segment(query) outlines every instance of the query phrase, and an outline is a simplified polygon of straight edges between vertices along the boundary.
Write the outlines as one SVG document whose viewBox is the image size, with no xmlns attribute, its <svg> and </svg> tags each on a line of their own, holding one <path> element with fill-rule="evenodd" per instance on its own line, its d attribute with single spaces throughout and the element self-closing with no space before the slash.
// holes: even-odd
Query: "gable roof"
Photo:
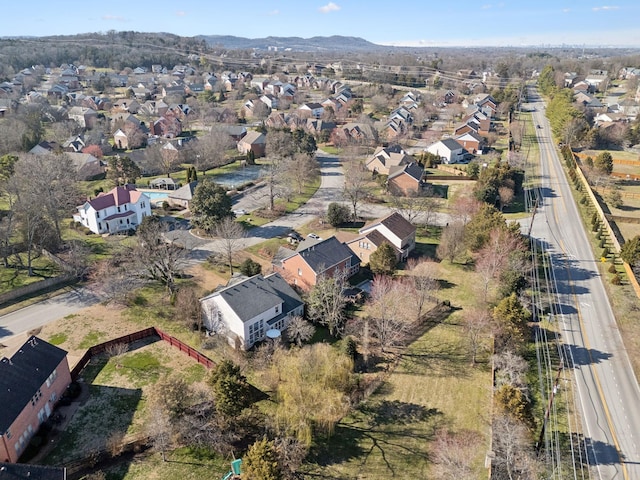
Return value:
<svg viewBox="0 0 640 480">
<path fill-rule="evenodd" d="M 383 225 L 395 234 L 398 238 L 403 239 L 410 235 L 416 231 L 416 227 L 408 221 L 398 212 L 394 212 L 389 215 L 380 219 L 376 220 L 360 229 L 359 234 L 367 233 L 379 226 Z"/>
<path fill-rule="evenodd" d="M 353 252 L 336 238 L 333 236 L 302 249 L 292 256 L 299 255 L 309 266 L 315 273 L 320 274 L 329 268 L 340 263 L 353 256 Z M 283 262 L 288 260 L 284 258 Z"/>
<path fill-rule="evenodd" d="M 193 181 L 168 194 L 169 199 L 170 198 L 189 201 L 192 200 L 195 190 L 198 184 L 198 181 Z"/>
<path fill-rule="evenodd" d="M 101 210 L 113 206 L 123 205 L 129 203 L 134 203 L 138 201 L 143 193 L 136 190 L 134 186 L 130 185 L 123 186 L 119 186 L 106 193 L 102 193 L 95 198 L 86 202 L 96 210 Z"/>
<path fill-rule="evenodd" d="M 4 433 L 11 425 L 27 404 L 53 371 L 66 356 L 67 352 L 49 343 L 32 335 L 10 359 L 5 357 L 0 360 L 0 403 L 2 407 L 0 415 L 0 432 Z"/>
<path fill-rule="evenodd" d="M 203 301 L 214 296 L 221 296 L 243 322 L 249 320 L 266 311 L 278 305 L 283 304 L 282 312 L 286 313 L 303 304 L 299 296 L 277 272 L 264 277 L 260 274 L 226 287 L 202 299 Z"/>
<path fill-rule="evenodd" d="M 446 138 L 442 140 L 439 142 L 451 151 L 455 151 L 463 148 L 455 139 L 451 138 Z"/>
<path fill-rule="evenodd" d="M 406 174 L 418 182 L 421 180 L 424 172 L 423 168 L 415 162 L 410 163 L 391 167 L 389 173 L 388 180 L 392 180 L 393 178 L 397 177 L 402 174 Z"/>
<path fill-rule="evenodd" d="M 265 135 L 260 132 L 256 131 L 249 131 L 240 141 L 240 142 L 251 145 L 256 144 L 266 144 L 266 139 Z"/>
</svg>

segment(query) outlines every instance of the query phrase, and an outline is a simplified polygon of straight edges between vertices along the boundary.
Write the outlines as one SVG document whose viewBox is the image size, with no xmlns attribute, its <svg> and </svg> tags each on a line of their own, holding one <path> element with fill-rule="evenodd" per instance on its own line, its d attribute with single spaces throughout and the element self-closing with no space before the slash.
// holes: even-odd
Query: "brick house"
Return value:
<svg viewBox="0 0 640 480">
<path fill-rule="evenodd" d="M 29 464 L 13 464 L 0 462 L 0 478 L 3 480 L 22 480 L 26 479 L 31 480 L 67 480 L 67 472 L 65 467 L 57 467 Z"/>
<path fill-rule="evenodd" d="M 238 142 L 237 147 L 238 151 L 242 154 L 246 154 L 250 151 L 253 151 L 255 157 L 263 157 L 266 152 L 266 136 L 260 132 L 256 131 L 250 131 Z"/>
<path fill-rule="evenodd" d="M 420 194 L 424 185 L 423 178 L 424 170 L 422 166 L 415 162 L 396 166 L 390 168 L 390 172 L 387 181 L 387 187 L 390 192 L 395 195 L 400 195 L 407 196 Z"/>
<path fill-rule="evenodd" d="M 102 193 L 93 199 L 87 201 L 82 205 L 77 207 L 78 213 L 73 218 L 96 234 L 115 233 L 137 228 L 145 216 L 151 215 L 150 200 L 144 193 L 137 191 L 131 184 L 123 187 L 119 186 L 106 193 Z"/>
<path fill-rule="evenodd" d="M 226 335 L 231 345 L 246 350 L 252 347 L 255 343 L 265 339 L 266 332 L 270 329 L 284 330 L 288 327 L 290 319 L 297 315 L 301 316 L 304 312 L 304 304 L 299 296 L 278 273 L 274 273 L 264 277 L 260 274 L 234 283 L 230 282 L 227 286 L 205 297 L 200 300 L 205 324 L 208 330 Z"/>
<path fill-rule="evenodd" d="M 0 461 L 15 463 L 23 452 L 42 423 L 49 418 L 56 404 L 71 381 L 70 371 L 67 359 L 67 352 L 32 335 L 11 357 L 0 359 L 0 431 Z"/>
<path fill-rule="evenodd" d="M 415 249 L 416 227 L 404 218 L 401 214 L 395 212 L 387 216 L 372 222 L 359 230 L 360 235 L 365 236 L 370 236 L 374 232 L 378 232 L 397 250 L 398 260 L 402 261 L 406 260 L 411 251 Z M 350 247 L 359 257 L 364 258 L 363 247 L 359 246 L 357 247 L 350 242 Z M 372 238 L 372 243 L 379 245 L 379 241 Z M 364 250 L 370 250 L 365 247 Z"/>
<path fill-rule="evenodd" d="M 332 277 L 343 272 L 347 279 L 358 272 L 360 263 L 358 257 L 343 243 L 333 236 L 325 240 L 314 242 L 307 246 L 301 243 L 298 250 L 283 258 L 274 261 L 273 267 L 275 271 L 279 273 L 290 283 L 305 291 L 310 290 L 321 277 Z"/>
</svg>

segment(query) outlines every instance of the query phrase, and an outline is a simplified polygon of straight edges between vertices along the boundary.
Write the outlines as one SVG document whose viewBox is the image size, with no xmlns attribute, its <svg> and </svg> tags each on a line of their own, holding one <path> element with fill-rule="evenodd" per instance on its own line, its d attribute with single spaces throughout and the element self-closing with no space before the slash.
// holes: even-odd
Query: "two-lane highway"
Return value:
<svg viewBox="0 0 640 480">
<path fill-rule="evenodd" d="M 563 341 L 572 356 L 578 398 L 577 402 L 582 414 L 582 428 L 589 461 L 595 478 L 606 480 L 613 479 L 640 479 L 640 391 L 603 284 L 607 279 L 600 276 L 596 259 L 592 251 L 558 155 L 552 141 L 551 131 L 544 115 L 543 105 L 534 89 L 529 88 L 529 98 L 534 108 L 533 121 L 542 127 L 536 130 L 540 149 L 541 175 L 541 188 L 544 202 L 533 223 L 532 236 L 545 243 L 552 259 L 557 286 L 558 301 L 556 318 Z"/>
</svg>

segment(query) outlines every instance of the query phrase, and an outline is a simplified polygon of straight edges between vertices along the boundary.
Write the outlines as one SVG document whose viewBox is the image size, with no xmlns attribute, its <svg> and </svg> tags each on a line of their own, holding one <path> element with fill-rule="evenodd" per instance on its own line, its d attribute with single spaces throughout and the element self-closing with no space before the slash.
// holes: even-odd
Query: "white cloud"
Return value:
<svg viewBox="0 0 640 480">
<path fill-rule="evenodd" d="M 602 11 L 617 10 L 621 7 L 617 6 L 602 6 L 600 7 L 593 7 L 592 10 L 596 12 L 598 11 Z"/>
<path fill-rule="evenodd" d="M 174 14 L 179 17 L 183 17 L 187 15 L 187 13 L 186 12 L 181 10 L 182 11 L 178 11 Z"/>
<path fill-rule="evenodd" d="M 274 16 L 280 14 L 280 11 L 276 9 L 277 10 L 273 10 L 267 13 L 268 16 Z"/>
<path fill-rule="evenodd" d="M 101 17 L 103 19 L 101 20 L 112 21 L 118 21 L 122 22 L 126 21 L 125 17 L 117 15 L 106 14 Z"/>
<path fill-rule="evenodd" d="M 487 10 L 485 9 L 491 9 L 492 7 L 492 5 L 490 4 L 484 4 L 486 5 L 482 5 L 481 9 Z"/>
<path fill-rule="evenodd" d="M 318 9 L 321 13 L 329 13 L 333 11 L 337 11 L 341 9 L 342 8 L 333 2 L 329 2 L 328 4 L 323 6 Z"/>
<path fill-rule="evenodd" d="M 562 12 L 565 13 L 570 13 L 571 11 L 571 9 L 567 8 L 562 9 Z"/>
</svg>

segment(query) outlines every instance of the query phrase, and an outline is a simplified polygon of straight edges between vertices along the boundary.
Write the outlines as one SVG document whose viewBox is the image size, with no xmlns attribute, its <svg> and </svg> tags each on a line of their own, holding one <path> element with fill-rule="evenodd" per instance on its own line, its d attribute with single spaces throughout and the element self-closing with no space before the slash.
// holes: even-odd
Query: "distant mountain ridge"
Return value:
<svg viewBox="0 0 640 480">
<path fill-rule="evenodd" d="M 267 50 L 270 47 L 276 47 L 280 50 L 290 49 L 297 51 L 369 51 L 387 49 L 388 47 L 375 44 L 359 37 L 341 36 L 315 36 L 310 38 L 294 37 L 277 37 L 271 36 L 264 38 L 259 38 L 253 39 L 228 35 L 200 35 L 195 38 L 203 39 L 211 46 L 221 46 L 231 49 L 251 49 L 255 48 Z"/>
</svg>

